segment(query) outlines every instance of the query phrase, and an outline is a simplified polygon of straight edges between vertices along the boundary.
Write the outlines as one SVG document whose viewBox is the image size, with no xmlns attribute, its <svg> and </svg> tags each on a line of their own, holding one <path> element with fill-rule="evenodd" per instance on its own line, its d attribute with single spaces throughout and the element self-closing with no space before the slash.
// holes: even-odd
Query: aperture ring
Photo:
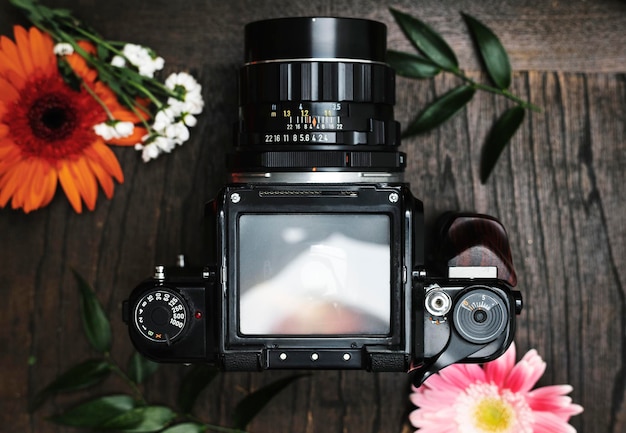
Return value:
<svg viewBox="0 0 626 433">
<path fill-rule="evenodd" d="M 334 145 L 346 145 L 350 146 L 361 145 L 372 146 L 370 145 L 397 146 L 400 144 L 399 128 L 396 128 L 397 123 L 393 123 L 386 128 L 384 122 L 377 122 L 374 127 L 366 131 L 292 131 L 269 131 L 264 133 L 250 132 L 239 132 L 237 145 L 241 147 L 253 145 L 262 145 L 266 146 L 273 145 L 314 145 L 319 146 L 329 145 L 335 147 Z"/>
</svg>

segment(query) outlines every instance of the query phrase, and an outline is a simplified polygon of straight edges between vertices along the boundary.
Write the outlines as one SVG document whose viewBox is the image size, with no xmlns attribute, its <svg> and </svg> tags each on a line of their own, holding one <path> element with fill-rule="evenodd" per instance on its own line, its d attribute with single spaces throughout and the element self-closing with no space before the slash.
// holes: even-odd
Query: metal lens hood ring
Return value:
<svg viewBox="0 0 626 433">
<path fill-rule="evenodd" d="M 386 54 L 386 27 L 383 23 L 363 19 L 320 17 L 301 17 L 297 18 L 282 18 L 259 21 L 247 24 L 245 28 L 245 63 L 250 63 L 275 60 L 302 59 L 353 59 L 384 63 Z"/>
<path fill-rule="evenodd" d="M 395 102 L 395 72 L 385 63 L 386 51 L 386 26 L 381 23 L 363 19 L 312 17 L 268 20 L 247 24 L 245 31 L 245 64 L 240 71 L 240 121 L 235 144 L 236 151 L 231 160 L 232 179 L 236 181 L 269 182 L 326 182 L 331 179 L 341 182 L 400 181 L 405 165 L 405 155 L 397 151 L 400 140 L 400 126 L 393 118 L 393 106 Z"/>
</svg>

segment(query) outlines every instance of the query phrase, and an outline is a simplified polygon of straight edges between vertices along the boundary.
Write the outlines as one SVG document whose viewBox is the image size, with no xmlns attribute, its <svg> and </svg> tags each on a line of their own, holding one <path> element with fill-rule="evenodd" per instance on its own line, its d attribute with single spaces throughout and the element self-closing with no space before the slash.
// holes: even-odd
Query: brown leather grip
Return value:
<svg viewBox="0 0 626 433">
<path fill-rule="evenodd" d="M 512 286 L 517 285 L 517 277 L 513 264 L 511 252 L 507 235 L 503 225 L 495 218 L 487 215 L 466 213 L 451 213 L 442 215 L 439 224 L 439 241 L 437 259 L 441 265 L 454 266 L 496 266 L 498 271 L 498 279 L 508 282 Z"/>
</svg>

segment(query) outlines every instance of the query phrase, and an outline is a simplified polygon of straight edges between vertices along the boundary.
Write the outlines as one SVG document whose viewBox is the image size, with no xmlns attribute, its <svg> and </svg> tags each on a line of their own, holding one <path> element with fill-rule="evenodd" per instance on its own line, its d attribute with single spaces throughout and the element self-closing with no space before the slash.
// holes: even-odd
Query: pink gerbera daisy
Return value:
<svg viewBox="0 0 626 433">
<path fill-rule="evenodd" d="M 572 391 L 571 385 L 558 385 L 532 389 L 545 370 L 546 364 L 534 349 L 526 353 L 519 363 L 515 364 L 516 354 L 515 345 L 511 346 L 503 356 L 481 367 L 475 364 L 455 364 L 430 377 L 420 388 L 414 388 L 410 398 L 418 408 L 408 416 L 412 424 L 422 433 L 554 433 L 576 432 L 568 422 L 571 416 L 581 413 L 584 409 L 579 405 L 573 404 L 571 398 L 566 395 Z"/>
</svg>

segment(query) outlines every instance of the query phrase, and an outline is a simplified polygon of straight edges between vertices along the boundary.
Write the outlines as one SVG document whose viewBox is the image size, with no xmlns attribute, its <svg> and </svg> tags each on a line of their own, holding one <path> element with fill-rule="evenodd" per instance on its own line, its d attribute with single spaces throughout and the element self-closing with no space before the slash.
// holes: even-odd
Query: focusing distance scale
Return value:
<svg viewBox="0 0 626 433">
<path fill-rule="evenodd" d="M 506 231 L 499 221 L 486 215 L 449 213 L 440 218 L 432 255 L 425 252 L 426 234 L 424 206 L 402 179 L 407 157 L 400 150 L 400 124 L 394 119 L 395 73 L 386 63 L 386 26 L 375 21 L 345 18 L 308 17 L 265 20 L 249 24 L 245 29 L 245 60 L 239 75 L 239 118 L 235 125 L 234 150 L 229 157 L 230 180 L 205 207 L 209 256 L 201 268 L 156 266 L 154 277 L 141 282 L 124 302 L 123 315 L 132 342 L 140 354 L 158 362 L 209 363 L 225 371 L 254 371 L 272 369 L 362 369 L 370 371 L 411 371 L 415 385 L 454 362 L 483 363 L 499 357 L 513 341 L 516 316 L 522 309 Z"/>
</svg>

